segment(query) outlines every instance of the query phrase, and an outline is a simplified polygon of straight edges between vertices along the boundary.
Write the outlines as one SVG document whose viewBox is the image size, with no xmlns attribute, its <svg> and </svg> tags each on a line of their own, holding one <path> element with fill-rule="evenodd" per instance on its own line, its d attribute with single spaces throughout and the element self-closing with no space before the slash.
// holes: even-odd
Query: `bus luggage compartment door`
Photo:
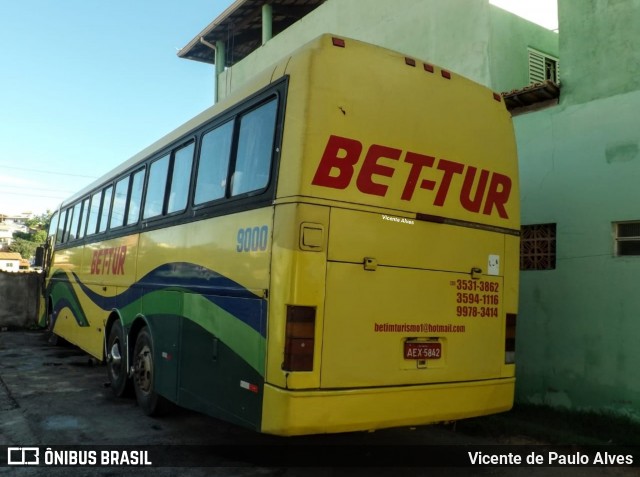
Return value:
<svg viewBox="0 0 640 477">
<path fill-rule="evenodd" d="M 490 255 L 494 259 L 504 255 L 504 238 L 501 234 L 447 225 L 413 221 L 413 223 L 388 222 L 377 214 L 332 209 L 328 256 L 321 379 L 321 388 L 367 387 L 468 381 L 499 377 L 504 360 L 503 278 L 498 274 L 486 274 Z M 494 266 L 492 273 L 499 272 Z"/>
</svg>

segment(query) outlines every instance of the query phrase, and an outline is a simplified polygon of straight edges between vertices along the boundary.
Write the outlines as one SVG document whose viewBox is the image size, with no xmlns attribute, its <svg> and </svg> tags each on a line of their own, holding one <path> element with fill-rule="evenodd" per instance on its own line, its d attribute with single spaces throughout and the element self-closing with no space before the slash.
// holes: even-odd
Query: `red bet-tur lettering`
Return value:
<svg viewBox="0 0 640 477">
<path fill-rule="evenodd" d="M 126 246 L 107 248 L 94 251 L 92 255 L 91 274 L 102 274 L 121 275 L 125 274 L 124 266 L 127 248 Z"/>
<path fill-rule="evenodd" d="M 110 249 L 104 249 L 104 255 L 103 266 L 101 272 L 103 274 L 109 274 L 110 268 L 110 263 L 111 265 L 114 249 L 112 248 L 108 248 Z"/>
<path fill-rule="evenodd" d="M 473 199 L 471 196 L 472 190 L 474 185 L 477 168 L 470 166 L 467 169 L 461 191 L 460 197 L 460 201 L 464 208 L 472 212 L 478 213 L 480 209 L 484 195 L 489 175 L 489 171 L 482 169 L 480 174 Z"/>
<path fill-rule="evenodd" d="M 311 184 L 315 185 L 338 189 L 346 189 L 350 184 L 354 171 L 354 167 L 360 157 L 363 146 L 359 141 L 338 136 L 332 135 L 329 139 L 318 168 Z M 337 171 L 337 175 L 332 175 L 333 170 Z"/>
<path fill-rule="evenodd" d="M 374 144 L 369 149 L 364 160 L 364 162 L 356 180 L 356 184 L 360 192 L 385 197 L 389 186 L 372 181 L 374 175 L 382 176 L 391 178 L 396 170 L 392 167 L 387 166 L 377 163 L 380 158 L 386 158 L 398 161 L 402 152 L 401 150 Z"/>
<path fill-rule="evenodd" d="M 363 193 L 383 197 L 387 195 L 392 178 L 398 173 L 397 168 L 407 174 L 400 200 L 411 201 L 417 189 L 434 192 L 432 206 L 444 207 L 451 186 L 454 181 L 460 186 L 459 204 L 469 212 L 491 215 L 495 210 L 501 218 L 508 219 L 506 207 L 512 188 L 512 182 L 508 176 L 461 163 L 441 158 L 436 162 L 435 157 L 406 150 L 404 160 L 400 161 L 403 150 L 376 144 L 373 144 L 368 148 L 356 177 L 356 188 Z M 356 172 L 355 168 L 362 156 L 363 144 L 354 139 L 331 135 L 328 141 L 312 181 L 313 185 L 343 190 L 349 187 Z M 432 172 L 440 170 L 440 179 L 420 179 L 425 169 Z M 100 270 L 101 255 L 95 256 L 92 269 Z M 420 200 L 428 200 L 426 195 Z M 124 273 L 123 269 L 118 268 L 119 272 Z M 390 179 L 385 184 L 384 178 Z"/>
<path fill-rule="evenodd" d="M 93 251 L 92 257 L 92 261 L 90 274 L 95 275 L 93 274 L 97 274 L 98 262 L 97 260 L 99 255 L 98 256 L 98 251 Z"/>
<path fill-rule="evenodd" d="M 439 206 L 443 206 L 445 202 L 452 179 L 455 174 L 461 174 L 464 169 L 464 165 L 456 162 L 449 161 L 444 159 L 440 159 L 437 166 L 437 170 L 442 170 L 444 174 L 433 205 Z"/>
<path fill-rule="evenodd" d="M 410 201 L 412 198 L 422 170 L 425 167 L 432 167 L 435 159 L 434 157 L 419 154 L 408 151 L 404 160 L 405 163 L 412 164 L 401 198 L 403 200 Z M 422 189 L 433 190 L 436 184 L 434 181 L 427 180 L 423 180 L 420 186 Z"/>
<path fill-rule="evenodd" d="M 497 173 L 493 173 L 487 194 L 486 201 L 483 210 L 483 215 L 491 215 L 493 207 L 496 208 L 500 217 L 507 220 L 508 216 L 505 207 L 510 195 L 512 184 L 511 179 L 505 175 Z"/>
<path fill-rule="evenodd" d="M 124 275 L 125 274 L 124 265 L 126 257 L 127 247 L 125 246 L 121 246 L 118 255 L 117 266 L 114 266 L 114 270 L 115 270 L 114 274 Z"/>
</svg>

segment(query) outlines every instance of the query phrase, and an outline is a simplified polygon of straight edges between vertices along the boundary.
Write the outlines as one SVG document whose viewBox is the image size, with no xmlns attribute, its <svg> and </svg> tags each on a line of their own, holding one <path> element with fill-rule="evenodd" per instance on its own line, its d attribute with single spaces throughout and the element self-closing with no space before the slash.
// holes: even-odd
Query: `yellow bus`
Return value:
<svg viewBox="0 0 640 477">
<path fill-rule="evenodd" d="M 515 382 L 514 362 L 519 252 L 519 197 L 516 149 L 511 118 L 500 95 L 446 69 L 379 47 L 326 34 L 298 49 L 238 90 L 61 204 L 51 236 L 41 321 L 56 334 L 105 362 L 113 392 L 120 397 L 132 389 L 142 410 L 148 415 L 161 414 L 173 403 L 265 433 L 287 435 L 343 432 L 435 423 L 505 411 L 512 407 Z"/>
</svg>

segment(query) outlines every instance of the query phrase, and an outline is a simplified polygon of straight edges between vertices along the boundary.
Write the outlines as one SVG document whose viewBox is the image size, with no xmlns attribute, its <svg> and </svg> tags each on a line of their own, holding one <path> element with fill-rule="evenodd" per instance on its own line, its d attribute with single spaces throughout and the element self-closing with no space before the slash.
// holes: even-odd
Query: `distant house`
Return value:
<svg viewBox="0 0 640 477">
<path fill-rule="evenodd" d="M 1 222 L 0 223 L 0 250 L 7 248 L 11 243 L 13 239 L 13 233 L 14 231 L 12 227 Z"/>
<path fill-rule="evenodd" d="M 30 212 L 21 214 L 8 215 L 0 213 L 0 250 L 6 250 L 13 240 L 13 234 L 16 232 L 21 232 L 26 233 L 30 231 L 25 224 L 26 220 L 29 219 L 32 214 Z"/>
<path fill-rule="evenodd" d="M 20 266 L 22 258 L 19 253 L 11 252 L 0 252 L 0 271 L 17 272 L 20 270 Z"/>
</svg>

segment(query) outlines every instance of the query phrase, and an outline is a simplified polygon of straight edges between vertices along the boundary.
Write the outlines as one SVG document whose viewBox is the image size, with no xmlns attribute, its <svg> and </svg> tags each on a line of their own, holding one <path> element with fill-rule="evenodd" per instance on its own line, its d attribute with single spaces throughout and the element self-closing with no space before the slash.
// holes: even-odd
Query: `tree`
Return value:
<svg viewBox="0 0 640 477">
<path fill-rule="evenodd" d="M 32 217 L 26 220 L 25 221 L 25 225 L 31 229 L 48 230 L 51 219 L 53 213 L 49 209 L 45 213 L 38 215 Z"/>
<path fill-rule="evenodd" d="M 12 244 L 8 247 L 10 251 L 19 253 L 25 259 L 31 259 L 35 254 L 36 248 L 46 242 L 48 233 L 48 229 L 52 214 L 49 210 L 45 213 L 26 220 L 25 223 L 30 230 L 35 230 L 35 232 L 30 233 L 18 232 L 14 232 Z"/>
<path fill-rule="evenodd" d="M 35 251 L 39 244 L 35 242 L 21 238 L 15 238 L 9 246 L 9 251 L 20 253 L 22 258 L 29 259 L 35 255 Z"/>
</svg>

